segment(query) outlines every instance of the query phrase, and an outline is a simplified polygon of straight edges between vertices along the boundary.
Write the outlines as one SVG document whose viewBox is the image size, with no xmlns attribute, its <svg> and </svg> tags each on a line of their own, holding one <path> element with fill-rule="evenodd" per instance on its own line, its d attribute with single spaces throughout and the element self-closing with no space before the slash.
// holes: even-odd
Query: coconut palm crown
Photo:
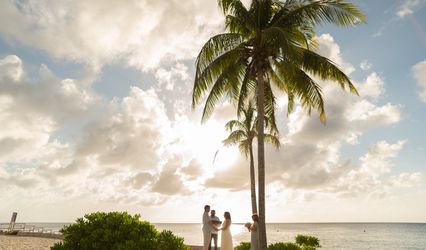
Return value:
<svg viewBox="0 0 426 250">
<path fill-rule="evenodd" d="M 258 165 L 259 187 L 259 232 L 261 249 L 266 247 L 265 206 L 264 116 L 267 112 L 274 120 L 275 99 L 274 90 L 286 93 L 288 97 L 288 112 L 292 111 L 296 101 L 311 114 L 311 110 L 318 110 L 321 121 L 326 121 L 324 105 L 321 88 L 312 76 L 338 83 L 343 89 L 347 89 L 354 94 L 358 94 L 350 80 L 340 68 L 327 58 L 316 53 L 315 26 L 325 23 L 330 23 L 345 27 L 351 27 L 361 22 L 366 22 L 366 18 L 356 6 L 343 0 L 253 0 L 247 7 L 239 0 L 217 0 L 225 16 L 226 32 L 211 37 L 203 46 L 196 60 L 196 71 L 192 99 L 193 108 L 206 97 L 202 118 L 204 122 L 212 113 L 216 104 L 221 98 L 226 97 L 237 107 L 237 115 L 241 114 L 244 104 L 251 95 L 256 95 L 256 102 L 258 114 Z"/>
</svg>

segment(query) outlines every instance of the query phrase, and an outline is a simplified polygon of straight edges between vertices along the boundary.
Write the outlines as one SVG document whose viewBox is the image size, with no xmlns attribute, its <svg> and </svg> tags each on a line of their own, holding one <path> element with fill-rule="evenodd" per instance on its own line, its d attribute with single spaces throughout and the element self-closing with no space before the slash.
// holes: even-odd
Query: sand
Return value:
<svg viewBox="0 0 426 250">
<path fill-rule="evenodd" d="M 58 239 L 42 238 L 37 237 L 15 236 L 10 236 L 0 235 L 0 250 L 50 250 L 50 247 L 54 245 L 56 243 L 62 241 Z"/>
<path fill-rule="evenodd" d="M 61 241 L 60 239 L 42 238 L 38 237 L 18 236 L 10 236 L 0 235 L 0 250 L 50 250 L 50 247 L 56 243 Z M 189 246 L 193 250 L 202 250 L 202 246 Z"/>
</svg>

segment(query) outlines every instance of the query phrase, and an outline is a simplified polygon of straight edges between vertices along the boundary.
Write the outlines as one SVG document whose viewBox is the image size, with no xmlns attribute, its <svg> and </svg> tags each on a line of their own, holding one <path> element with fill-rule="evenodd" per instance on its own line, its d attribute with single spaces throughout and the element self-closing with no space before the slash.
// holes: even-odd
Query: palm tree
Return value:
<svg viewBox="0 0 426 250">
<path fill-rule="evenodd" d="M 222 97 L 226 96 L 237 106 L 237 114 L 241 114 L 244 102 L 251 94 L 255 93 L 258 116 L 258 167 L 259 223 L 260 245 L 263 249 L 267 245 L 265 221 L 265 185 L 264 122 L 265 112 L 271 114 L 270 119 L 274 119 L 275 100 L 272 88 L 272 82 L 277 90 L 287 93 L 288 99 L 288 112 L 291 112 L 296 101 L 310 113 L 312 109 L 318 110 L 322 122 L 326 120 L 321 88 L 311 76 L 316 76 L 324 80 L 330 80 L 339 83 L 343 89 L 348 88 L 353 94 L 358 94 L 350 79 L 330 60 L 316 53 L 315 26 L 324 23 L 331 23 L 341 26 L 352 26 L 360 22 L 365 22 L 366 18 L 356 6 L 341 0 L 252 0 L 250 6 L 246 7 L 240 0 L 218 0 L 218 4 L 226 16 L 225 21 L 227 32 L 211 37 L 203 46 L 196 60 L 196 72 L 192 98 L 193 107 L 201 101 L 208 92 L 203 111 L 202 121 L 206 120 L 212 113 L 216 104 Z"/>
<path fill-rule="evenodd" d="M 257 213 L 257 208 L 255 184 L 255 170 L 254 166 L 253 145 L 253 141 L 257 136 L 257 122 L 256 111 L 254 106 L 252 102 L 249 102 L 247 106 L 242 111 L 242 116 L 240 120 L 232 120 L 228 122 L 225 126 L 228 131 L 232 133 L 223 141 L 224 145 L 228 146 L 233 145 L 238 145 L 241 152 L 247 157 L 249 156 L 250 164 L 250 175 L 251 197 L 252 213 Z M 280 144 L 278 137 L 278 131 L 276 131 L 274 127 L 269 126 L 272 122 L 269 117 L 265 117 L 266 126 L 270 133 L 265 134 L 265 141 L 272 144 L 277 148 L 279 148 Z"/>
</svg>

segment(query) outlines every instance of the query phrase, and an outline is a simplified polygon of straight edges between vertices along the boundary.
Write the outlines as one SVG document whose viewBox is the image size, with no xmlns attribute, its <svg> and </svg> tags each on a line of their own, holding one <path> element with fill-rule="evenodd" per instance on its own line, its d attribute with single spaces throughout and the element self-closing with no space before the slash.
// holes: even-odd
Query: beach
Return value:
<svg viewBox="0 0 426 250">
<path fill-rule="evenodd" d="M 0 235 L 0 250 L 50 250 L 50 247 L 54 245 L 56 243 L 61 241 L 60 239 L 44 238 L 39 237 L 17 236 L 10 236 Z"/>
<path fill-rule="evenodd" d="M 303 234 L 318 237 L 323 250 L 334 249 L 341 249 L 356 250 L 360 249 L 391 250 L 407 249 L 420 250 L 425 249 L 426 243 L 426 223 L 269 223 L 267 227 L 268 239 L 268 243 L 281 242 L 294 242 L 294 237 L 298 234 Z M 191 247 L 192 250 L 201 250 L 202 238 L 200 223 L 163 223 L 161 224 L 154 224 L 158 231 L 169 230 L 176 235 L 185 239 L 185 244 Z M 11 249 L 15 250 L 40 249 L 48 249 L 61 239 L 21 236 L 8 236 L 0 235 L 0 250 Z M 232 227 L 234 242 L 234 247 L 243 241 L 250 241 L 250 235 L 247 231 L 243 231 L 244 224 L 235 223 Z M 53 229 L 56 231 L 64 224 L 58 223 L 32 223 L 38 226 Z M 58 233 L 51 235 L 45 235 L 45 237 L 59 237 Z M 54 224 L 58 228 L 53 228 Z"/>
<path fill-rule="evenodd" d="M 0 235 L 0 250 L 50 250 L 50 247 L 56 243 L 61 241 L 60 239 L 56 239 L 41 237 L 18 236 L 12 236 Z M 193 250 L 202 250 L 202 246 L 189 246 Z"/>
</svg>

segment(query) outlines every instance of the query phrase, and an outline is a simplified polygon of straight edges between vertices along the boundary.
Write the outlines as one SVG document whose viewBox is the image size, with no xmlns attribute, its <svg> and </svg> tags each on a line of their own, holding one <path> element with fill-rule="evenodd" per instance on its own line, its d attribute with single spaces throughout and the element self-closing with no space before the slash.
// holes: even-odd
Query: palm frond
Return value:
<svg viewBox="0 0 426 250">
<path fill-rule="evenodd" d="M 202 122 L 206 121 L 211 115 L 218 100 L 227 93 L 228 93 L 231 88 L 231 84 L 240 84 L 241 80 L 241 75 L 244 74 L 245 65 L 238 62 L 237 63 L 228 65 L 217 79 L 210 91 L 205 104 L 202 115 Z"/>
<path fill-rule="evenodd" d="M 279 77 L 282 80 L 280 81 L 285 83 L 285 87 L 281 89 L 282 85 L 277 85 L 281 90 L 286 91 L 292 92 L 296 97 L 300 99 L 302 106 L 307 109 L 310 115 L 312 108 L 318 110 L 320 114 L 320 120 L 325 122 L 326 116 L 325 117 L 324 101 L 322 96 L 321 87 L 307 74 L 302 70 L 292 63 L 280 62 L 274 64 L 275 75 Z"/>
<path fill-rule="evenodd" d="M 319 0 L 317 1 L 311 1 L 307 4 L 303 4 L 297 7 L 281 17 L 275 21 L 274 25 L 284 25 L 290 23 L 288 22 L 295 23 L 311 22 L 313 26 L 324 23 L 330 23 L 342 26 L 352 26 L 357 24 L 361 22 L 365 23 L 368 20 L 365 16 L 357 6 L 346 2 L 342 0 Z"/>
<path fill-rule="evenodd" d="M 245 131 L 241 130 L 236 130 L 232 132 L 231 133 L 224 141 L 223 139 L 223 143 L 225 146 L 229 146 L 238 144 L 242 141 L 247 138 Z"/>
<path fill-rule="evenodd" d="M 280 148 L 280 144 L 281 146 L 279 139 L 277 135 L 271 134 L 265 134 L 265 135 L 264 139 L 266 143 L 268 143 L 272 145 L 276 148 Z"/>
<path fill-rule="evenodd" d="M 210 64 L 213 59 L 226 52 L 232 50 L 238 46 L 244 41 L 244 37 L 240 34 L 236 33 L 223 33 L 214 36 L 209 39 L 203 46 L 198 55 L 196 61 L 196 68 L 197 72 L 201 72 Z"/>
<path fill-rule="evenodd" d="M 256 85 L 255 83 L 251 78 L 251 74 L 249 70 L 247 70 L 244 77 L 243 81 L 241 85 L 238 101 L 237 106 L 237 116 L 241 116 L 242 113 L 245 112 L 245 104 L 251 100 L 254 97 L 249 95 L 255 92 Z M 246 68 L 250 68 L 250 64 L 249 66 Z"/>
<path fill-rule="evenodd" d="M 203 95 L 219 77 L 223 72 L 227 68 L 231 65 L 238 63 L 239 60 L 243 60 L 240 58 L 241 54 L 241 50 L 237 47 L 222 54 L 215 58 L 200 72 L 197 69 L 193 88 L 192 103 L 193 108 L 199 102 Z"/>
<path fill-rule="evenodd" d="M 301 62 L 301 66 L 307 71 L 319 77 L 324 80 L 330 80 L 337 81 L 344 90 L 347 86 L 351 92 L 359 96 L 359 94 L 347 75 L 343 72 L 329 59 L 309 50 L 303 50 L 303 58 Z"/>
<path fill-rule="evenodd" d="M 242 122 L 238 120 L 230 120 L 232 121 L 228 121 L 225 126 L 225 129 L 230 132 L 234 130 L 234 128 L 237 128 L 239 130 L 244 130 L 245 128 L 245 124 Z"/>
</svg>

